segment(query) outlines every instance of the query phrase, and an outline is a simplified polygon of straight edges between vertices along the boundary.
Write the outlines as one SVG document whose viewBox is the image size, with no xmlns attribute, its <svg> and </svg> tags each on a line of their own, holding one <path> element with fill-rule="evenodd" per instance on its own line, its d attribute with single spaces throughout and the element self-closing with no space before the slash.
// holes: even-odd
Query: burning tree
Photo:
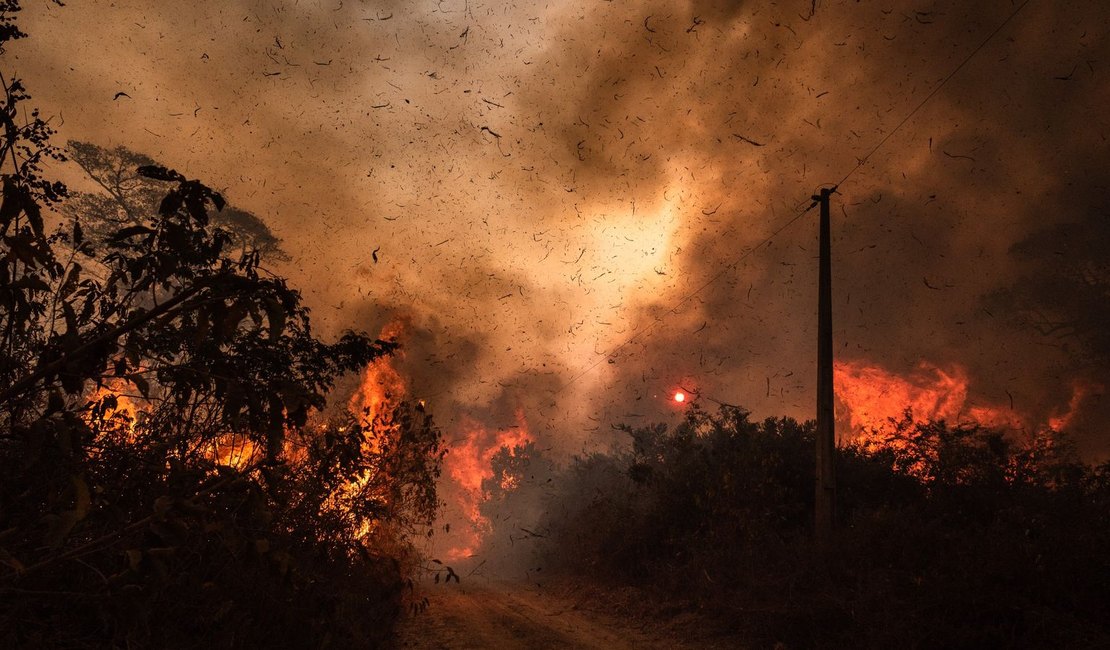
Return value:
<svg viewBox="0 0 1110 650">
<path fill-rule="evenodd" d="M 215 225 L 226 205 L 223 196 L 197 181 L 147 161 L 132 172 L 137 185 L 165 188 L 159 201 L 115 199 L 117 225 L 100 213 L 93 239 L 82 222 L 111 206 L 86 200 L 70 222 L 50 235 L 45 211 L 65 204 L 66 187 L 42 177 L 45 162 L 65 160 L 65 153 L 48 142 L 53 130 L 35 111 L 23 122 L 21 106 L 28 96 L 19 80 L 5 80 L 2 104 L 0 227 L 0 560 L 0 641 L 6 646 L 180 645 L 199 636 L 226 646 L 364 644 L 385 638 L 400 602 L 404 535 L 433 516 L 440 436 L 429 415 L 402 402 L 369 422 L 355 417 L 311 424 L 336 378 L 392 353 L 396 343 L 349 331 L 332 344 L 316 338 L 298 292 L 260 268 L 260 253 Z M 18 2 L 0 4 L 0 46 L 22 35 L 12 21 Z M 388 445 L 366 446 L 384 427 L 392 431 Z M 88 158 L 93 150 L 77 146 L 73 154 Z"/>
</svg>

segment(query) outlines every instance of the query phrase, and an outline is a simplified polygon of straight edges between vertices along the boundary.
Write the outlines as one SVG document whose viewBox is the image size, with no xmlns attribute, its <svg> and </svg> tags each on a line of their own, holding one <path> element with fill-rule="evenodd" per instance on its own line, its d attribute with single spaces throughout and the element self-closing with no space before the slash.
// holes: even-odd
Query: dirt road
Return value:
<svg viewBox="0 0 1110 650">
<path fill-rule="evenodd" d="M 603 610 L 603 605 L 583 602 L 567 591 L 517 583 L 467 581 L 461 584 L 437 585 L 426 593 L 430 603 L 428 610 L 405 621 L 400 629 L 396 647 L 410 649 L 523 649 L 565 648 L 618 650 L 627 648 L 650 649 L 693 647 L 731 647 L 726 645 L 689 644 L 675 638 L 661 638 L 658 630 L 651 630 L 647 624 L 628 621 Z"/>
</svg>

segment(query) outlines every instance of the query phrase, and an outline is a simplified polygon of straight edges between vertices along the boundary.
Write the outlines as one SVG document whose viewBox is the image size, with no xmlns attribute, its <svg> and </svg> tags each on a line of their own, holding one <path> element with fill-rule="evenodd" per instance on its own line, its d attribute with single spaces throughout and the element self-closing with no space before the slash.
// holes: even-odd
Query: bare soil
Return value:
<svg viewBox="0 0 1110 650">
<path fill-rule="evenodd" d="M 460 584 L 437 584 L 424 589 L 430 604 L 425 611 L 408 617 L 399 628 L 395 647 L 401 649 L 527 649 L 561 648 L 618 650 L 622 649 L 727 648 L 744 647 L 736 639 L 723 636 L 701 625 L 696 616 L 674 612 L 655 617 L 637 601 L 637 594 L 559 582 L 529 584 L 468 579 Z"/>
</svg>

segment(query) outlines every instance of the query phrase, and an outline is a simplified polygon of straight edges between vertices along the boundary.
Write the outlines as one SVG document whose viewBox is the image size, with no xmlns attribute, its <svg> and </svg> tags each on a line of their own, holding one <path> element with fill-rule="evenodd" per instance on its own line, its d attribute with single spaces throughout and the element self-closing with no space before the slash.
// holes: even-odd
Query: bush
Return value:
<svg viewBox="0 0 1110 650">
<path fill-rule="evenodd" d="M 838 525 L 834 541 L 823 552 L 812 544 L 814 425 L 783 418 L 752 422 L 745 411 L 726 406 L 713 416 L 696 409 L 677 427 L 624 428 L 631 438 L 630 450 L 578 458 L 556 478 L 544 528 L 549 531 L 548 562 L 561 570 L 651 589 L 667 598 L 679 598 L 723 621 L 758 646 L 820 647 L 1010 647 L 1093 646 L 1110 642 L 1105 613 L 1110 600 L 1110 571 L 1107 467 L 1086 467 L 1060 437 L 1043 435 L 1023 446 L 979 427 L 914 422 L 908 415 L 889 435 L 841 449 L 838 458 Z"/>
<path fill-rule="evenodd" d="M 437 506 L 435 487 L 441 457 L 439 432 L 422 408 L 402 403 L 382 412 L 341 416 L 335 421 L 309 422 L 322 408 L 336 378 L 392 353 L 397 344 L 350 331 L 331 344 L 316 338 L 298 292 L 260 268 L 259 237 L 238 240 L 214 224 L 226 205 L 221 194 L 170 169 L 148 163 L 133 172 L 165 193 L 117 225 L 78 210 L 57 233 L 47 234 L 43 211 L 66 200 L 66 187 L 41 178 L 44 162 L 65 158 L 49 141 L 52 131 L 37 113 L 19 110 L 28 97 L 18 79 L 3 87 L 0 198 L 0 647 L 373 647 L 388 638 L 399 610 L 411 553 L 407 537 L 430 522 Z M 19 2 L 0 2 L 0 44 L 22 36 L 12 21 Z M 99 236 L 86 238 L 81 217 L 98 222 Z"/>
</svg>

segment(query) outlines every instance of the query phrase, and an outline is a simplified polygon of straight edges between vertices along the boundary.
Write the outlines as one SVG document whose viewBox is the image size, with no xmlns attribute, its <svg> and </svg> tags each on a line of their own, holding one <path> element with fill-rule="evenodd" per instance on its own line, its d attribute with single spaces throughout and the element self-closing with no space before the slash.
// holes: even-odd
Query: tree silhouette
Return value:
<svg viewBox="0 0 1110 650">
<path fill-rule="evenodd" d="M 399 609 L 405 534 L 428 522 L 435 512 L 441 436 L 427 413 L 403 403 L 369 421 L 354 414 L 312 424 L 336 378 L 392 352 L 397 344 L 350 331 L 331 344 L 316 338 L 298 292 L 260 267 L 263 246 L 244 244 L 270 232 L 250 215 L 229 211 L 222 196 L 205 185 L 130 152 L 76 144 L 70 150 L 106 194 L 84 195 L 67 208 L 65 186 L 41 177 L 46 159 L 64 160 L 65 153 L 50 144 L 51 128 L 33 110 L 24 121 L 21 104 L 29 98 L 19 80 L 4 80 L 0 143 L 0 645 L 6 647 L 182 647 L 203 639 L 225 647 L 316 646 L 325 638 L 340 646 L 361 647 L 382 641 Z M 0 3 L 0 46 L 21 35 L 11 19 L 19 4 Z M 76 218 L 52 235 L 46 232 L 43 209 L 60 206 Z"/>
<path fill-rule="evenodd" d="M 110 149 L 78 141 L 70 141 L 65 149 L 68 159 L 80 167 L 100 191 L 94 192 L 71 192 L 70 200 L 60 206 L 64 214 L 80 222 L 88 238 L 99 243 L 105 242 L 120 228 L 142 224 L 144 220 L 157 213 L 162 198 L 169 188 L 166 182 L 137 172 L 140 168 L 158 166 L 153 159 L 120 146 Z M 241 253 L 257 252 L 264 260 L 288 260 L 288 255 L 281 247 L 281 243 L 262 219 L 249 212 L 228 205 L 211 215 L 212 225 L 225 231 L 231 245 Z"/>
<path fill-rule="evenodd" d="M 1010 286 L 992 295 L 989 301 L 991 305 L 1014 315 L 1015 324 L 1030 328 L 1074 353 L 1073 357 L 1089 369 L 1105 370 L 1110 364 L 1110 328 L 1105 327 L 1110 320 L 1110 266 L 1106 254 L 1110 244 L 1110 222 L 1104 213 L 1099 216 L 1068 223 L 1058 224 L 1033 234 L 1013 247 L 1011 253 L 1021 261 L 1025 272 Z"/>
</svg>

